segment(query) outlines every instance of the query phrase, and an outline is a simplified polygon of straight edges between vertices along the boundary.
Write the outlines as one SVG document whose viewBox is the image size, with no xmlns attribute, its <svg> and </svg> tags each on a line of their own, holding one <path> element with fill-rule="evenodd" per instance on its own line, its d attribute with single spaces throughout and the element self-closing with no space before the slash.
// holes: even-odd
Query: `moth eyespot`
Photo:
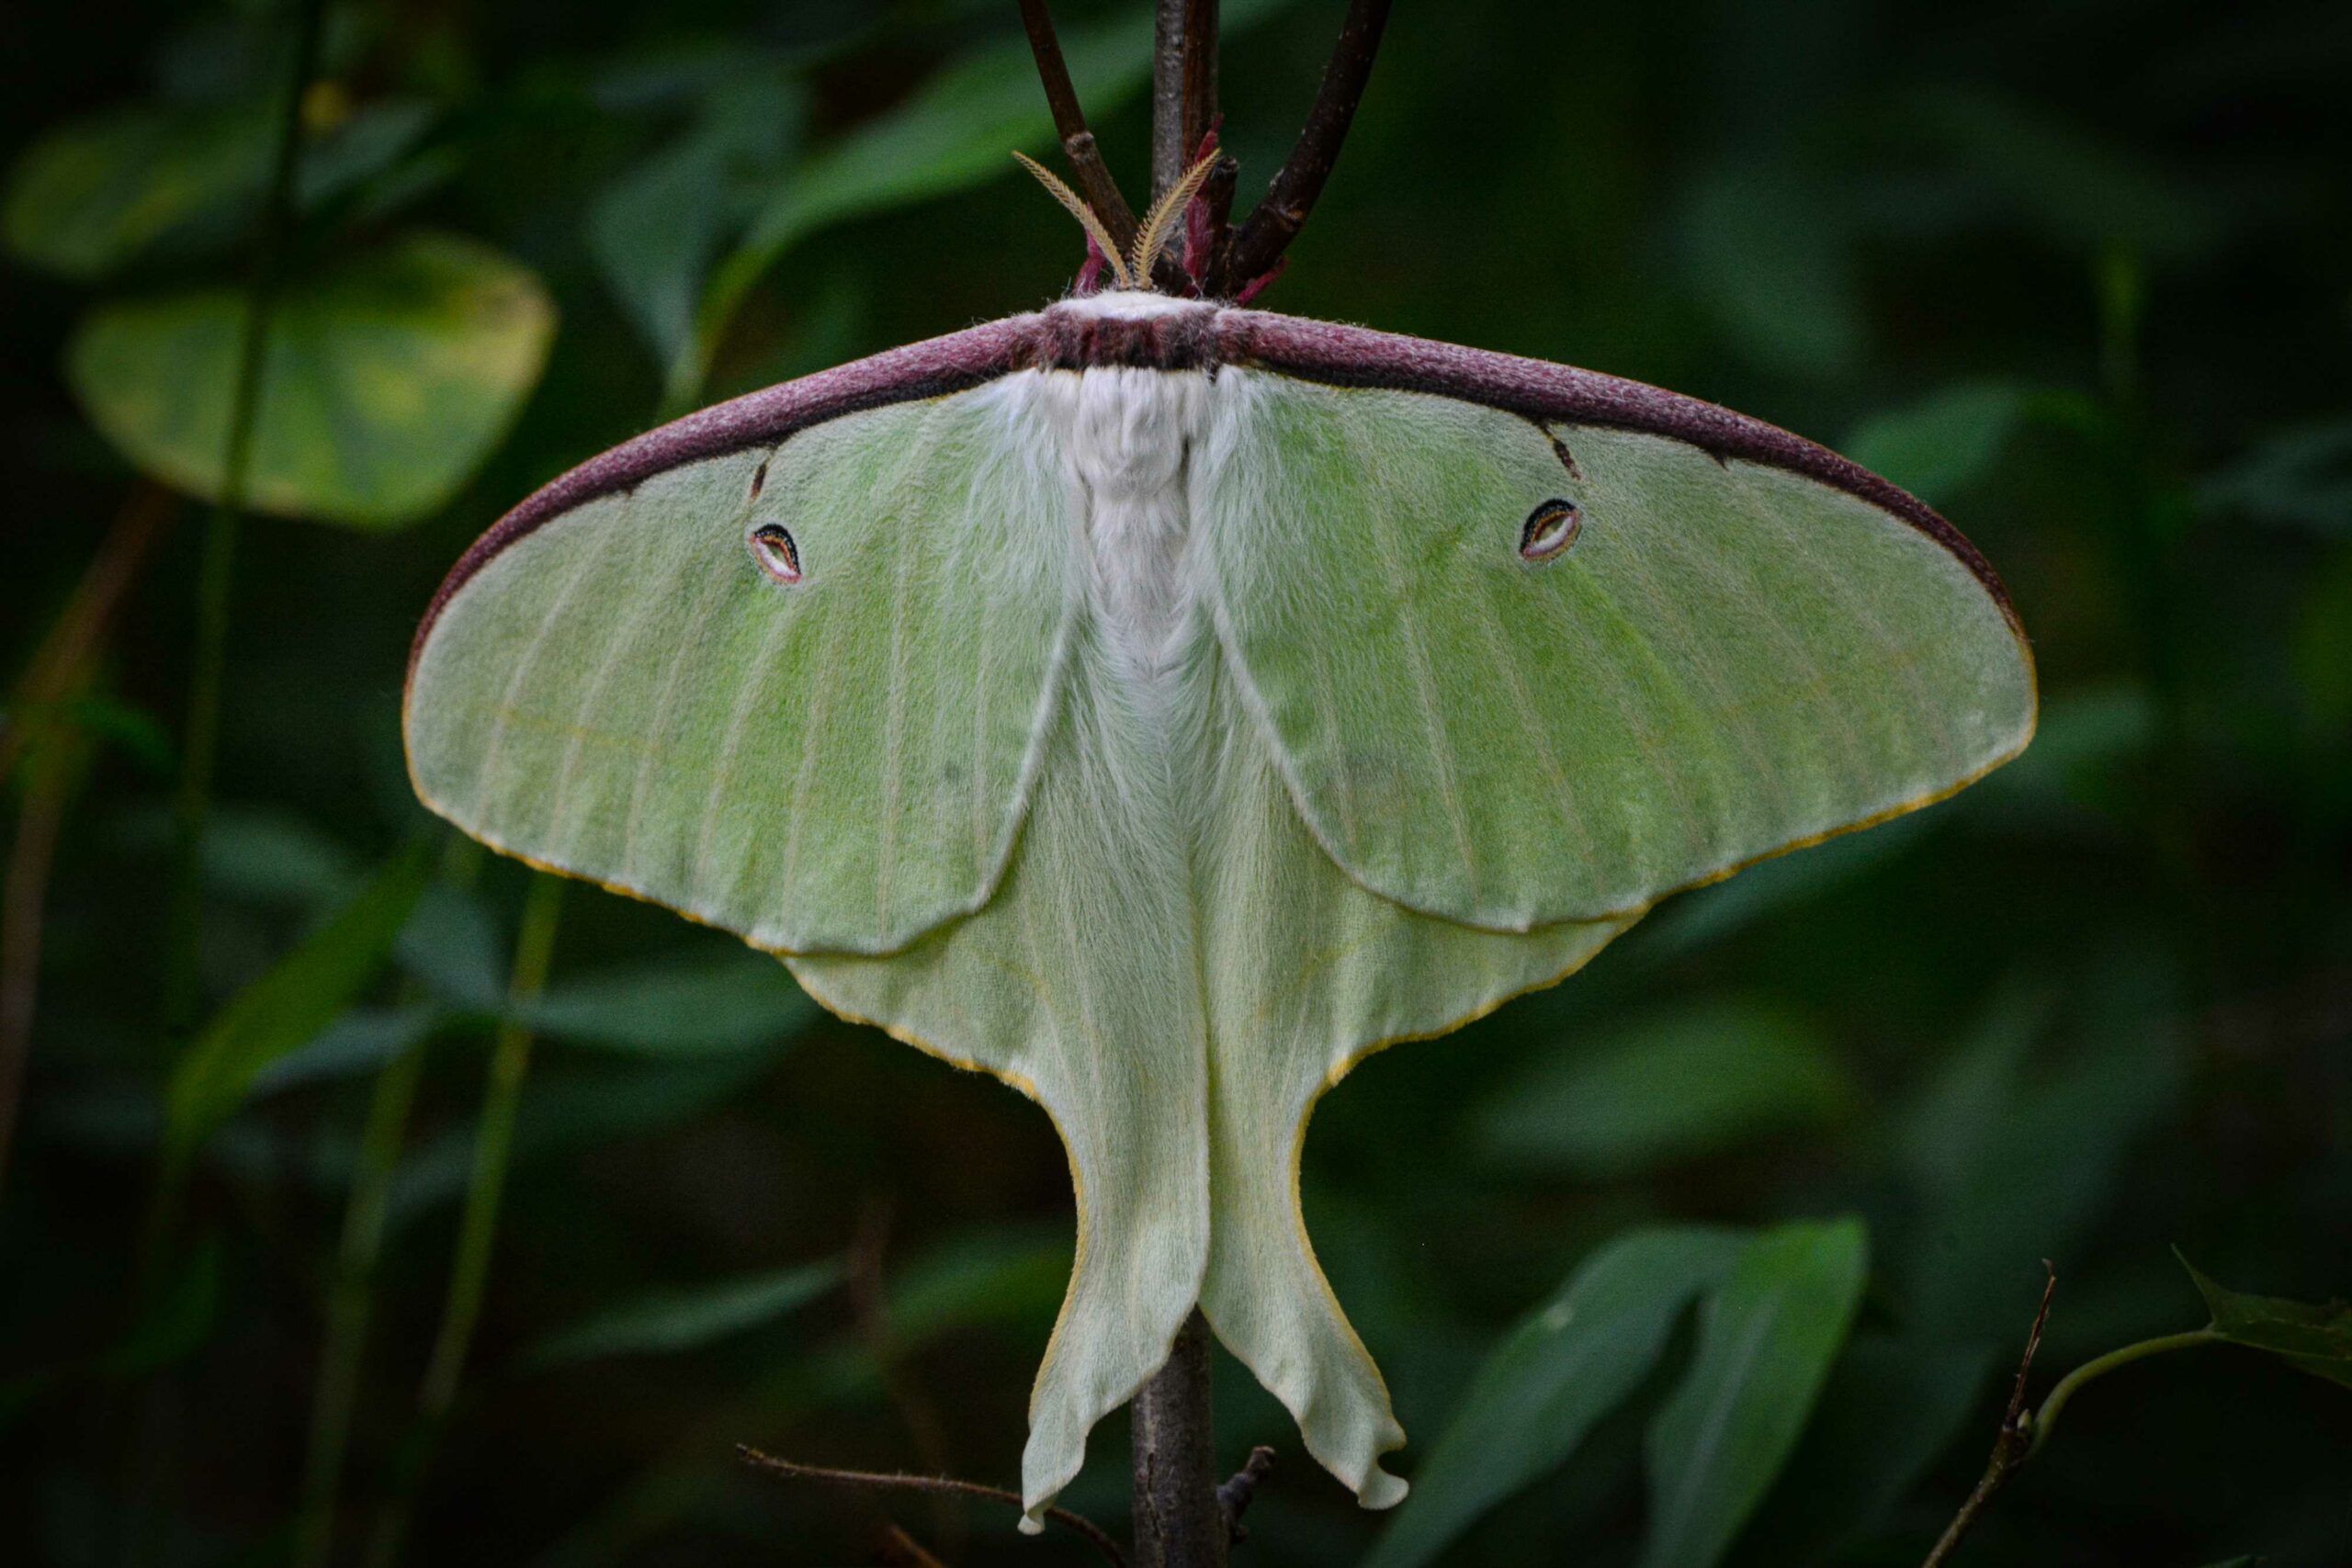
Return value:
<svg viewBox="0 0 2352 1568">
<path fill-rule="evenodd" d="M 780 525 L 765 524 L 752 531 L 747 542 L 753 558 L 766 573 L 779 582 L 790 585 L 800 581 L 803 574 L 799 553 L 791 534 Z"/>
<path fill-rule="evenodd" d="M 1581 509 L 1572 501 L 1555 498 L 1541 502 L 1532 511 L 1521 528 L 1519 550 L 1524 559 L 1541 564 L 1561 555 L 1573 544 L 1581 530 Z"/>
</svg>

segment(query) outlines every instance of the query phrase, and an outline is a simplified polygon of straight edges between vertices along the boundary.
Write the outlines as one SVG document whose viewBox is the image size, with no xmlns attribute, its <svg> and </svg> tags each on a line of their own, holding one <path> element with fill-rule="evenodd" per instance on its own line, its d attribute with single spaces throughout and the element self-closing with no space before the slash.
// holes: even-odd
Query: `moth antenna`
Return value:
<svg viewBox="0 0 2352 1568">
<path fill-rule="evenodd" d="M 1037 161 L 1016 150 L 1012 154 L 1078 221 L 1108 263 L 1121 289 L 1133 288 L 1135 276 L 1122 256 L 1102 221 L 1071 187 Z"/>
<path fill-rule="evenodd" d="M 1152 208 L 1138 232 L 1127 263 L 1130 273 L 1136 277 L 1148 277 L 1176 231 L 1177 221 L 1184 213 L 1216 164 L 1217 155 L 1213 147 L 1203 154 Z"/>
</svg>

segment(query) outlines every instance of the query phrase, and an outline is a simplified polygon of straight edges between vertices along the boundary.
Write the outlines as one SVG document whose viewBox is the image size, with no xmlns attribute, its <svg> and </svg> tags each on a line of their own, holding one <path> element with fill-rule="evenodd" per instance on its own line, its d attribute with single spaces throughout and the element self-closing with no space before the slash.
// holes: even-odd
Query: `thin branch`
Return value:
<svg viewBox="0 0 2352 1568">
<path fill-rule="evenodd" d="M 1218 0 L 1157 0 L 1153 90 L 1152 197 L 1155 203 L 1178 183 L 1198 154 L 1216 114 L 1219 32 Z"/>
<path fill-rule="evenodd" d="M 1943 1568 L 1960 1541 L 2007 1483 L 2041 1450 L 2064 1406 L 2082 1387 L 2109 1372 L 2147 1357 L 2227 1341 L 2213 1326 L 2160 1337 L 2131 1344 L 2086 1362 L 2060 1381 L 2034 1412 L 2024 1408 L 2027 1377 L 2047 1320 L 2056 1277 L 2051 1272 L 1993 1452 L 1983 1476 L 1923 1563 L 1923 1568 Z"/>
<path fill-rule="evenodd" d="M 2045 1258 L 2045 1288 L 2022 1355 L 2010 1398 L 1984 1472 L 1923 1563 L 1921 1568 L 1941 1568 L 1994 1497 L 2032 1454 L 2031 1420 L 2024 1409 L 2028 1379 L 2046 1325 L 2056 1284 L 2054 1267 Z"/>
<path fill-rule="evenodd" d="M 781 1477 L 852 1490 L 877 1491 L 899 1490 L 995 1501 L 1021 1509 L 1023 1498 L 1010 1490 L 950 1477 L 853 1471 L 807 1465 L 783 1460 L 740 1443 L 735 1452 L 746 1465 Z M 1045 1509 L 1045 1517 L 1079 1533 L 1093 1544 L 1109 1562 L 1126 1568 L 1127 1561 L 1112 1536 L 1084 1517 L 1056 1506 Z"/>
<path fill-rule="evenodd" d="M 1084 199 L 1112 236 L 1111 254 L 1124 254 L 1134 242 L 1137 221 L 1104 163 L 1079 101 L 1044 0 L 1019 0 L 1023 23 L 1060 142 Z"/>
<path fill-rule="evenodd" d="M 1234 246 L 1230 280 L 1243 288 L 1271 271 L 1305 223 L 1336 162 L 1367 82 L 1390 9 L 1390 0 L 1352 0 L 1306 125 L 1287 162 L 1271 182 L 1268 194 L 1244 224 Z"/>
</svg>

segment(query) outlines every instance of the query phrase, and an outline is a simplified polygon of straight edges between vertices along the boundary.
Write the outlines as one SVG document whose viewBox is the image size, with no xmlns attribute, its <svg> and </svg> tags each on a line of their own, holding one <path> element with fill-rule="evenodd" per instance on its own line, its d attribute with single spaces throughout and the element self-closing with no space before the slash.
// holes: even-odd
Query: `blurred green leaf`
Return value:
<svg viewBox="0 0 2352 1568">
<path fill-rule="evenodd" d="M 2158 259 L 2182 259 L 2208 251 L 2224 233 L 2219 213 L 2176 179 L 2165 166 L 2025 101 L 1990 91 L 1940 88 L 1921 95 L 1914 106 L 1917 121 L 1991 196 L 2033 229 L 2092 254 L 2113 248 Z"/>
<path fill-rule="evenodd" d="M 1761 1563 L 1807 1563 L 1829 1561 L 1880 1528 L 1968 1423 L 1997 1354 L 1989 1346 L 1942 1342 L 1914 1337 L 1857 1334 L 1836 1361 L 1803 1437 L 1751 1525 L 1739 1538 L 1741 1560 Z"/>
<path fill-rule="evenodd" d="M 524 1089 L 510 1159 L 517 1167 L 560 1153 L 645 1136 L 689 1120 L 742 1090 L 774 1064 L 764 1052 L 667 1061 L 658 1066 L 565 1073 L 536 1069 Z M 474 1137 L 471 1126 L 452 1126 L 424 1142 L 404 1161 L 395 1181 L 390 1212 L 396 1224 L 463 1194 L 472 1169 Z"/>
<path fill-rule="evenodd" d="M 102 113 L 53 129 L 26 152 L 12 172 L 0 222 L 8 247 L 21 261 L 66 276 L 85 280 L 116 270 L 155 244 L 200 227 L 214 242 L 229 242 L 243 226 L 266 178 L 274 116 L 268 105 L 256 102 L 194 110 L 141 106 Z M 381 170 L 413 145 L 435 116 L 421 101 L 390 101 L 364 107 L 311 141 L 305 150 L 297 197 L 307 205 L 325 198 Z"/>
<path fill-rule="evenodd" d="M 742 949 L 715 961 L 670 962 L 598 975 L 553 987 L 526 1009 L 522 1017 L 536 1029 L 571 1042 L 649 1056 L 721 1055 L 780 1044 L 820 1013 L 780 963 L 767 955 Z"/>
<path fill-rule="evenodd" d="M 2045 695 L 2032 742 L 2026 751 L 1986 781 L 1981 795 L 1973 796 L 1978 809 L 2021 825 L 2050 826 L 2078 832 L 2098 807 L 2102 783 L 2122 763 L 2144 754 L 2156 737 L 2156 706 L 2144 686 L 2119 682 L 2072 688 Z"/>
<path fill-rule="evenodd" d="M 334 1021 L 307 1043 L 273 1060 L 254 1077 L 250 1092 L 255 1097 L 306 1084 L 358 1076 L 378 1070 L 424 1041 L 442 1020 L 439 1012 L 427 1005 L 381 1009 L 354 1008 Z"/>
<path fill-rule="evenodd" d="M 221 1236 L 209 1233 L 184 1254 L 125 1338 L 100 1359 L 101 1370 L 112 1378 L 134 1380 L 187 1358 L 210 1337 L 221 1305 L 225 1254 Z"/>
<path fill-rule="evenodd" d="M 308 820 L 288 813 L 232 803 L 217 804 L 208 816 L 201 848 L 202 863 L 208 886 L 231 897 L 300 909 L 316 908 L 347 897 L 364 875 L 360 860 L 347 847 Z"/>
<path fill-rule="evenodd" d="M 1066 1231 L 1040 1226 L 1008 1225 L 944 1237 L 893 1272 L 885 1294 L 890 1331 L 903 1346 L 912 1346 L 949 1328 L 980 1323 L 1023 1323 L 1041 1314 L 1050 1317 L 1062 1300 L 1069 1277 L 1074 1245 Z"/>
<path fill-rule="evenodd" d="M 1691 890 L 1670 900 L 1662 913 L 1645 921 L 1630 938 L 1654 958 L 1666 959 L 1696 952 L 1725 940 L 1766 918 L 1781 915 L 1901 857 L 1930 834 L 1943 818 L 1941 813 L 1914 812 L 1862 832 L 1845 833 L 1801 852 L 1770 858 L 1725 881 Z"/>
<path fill-rule="evenodd" d="M 314 1038 L 378 976 L 429 874 L 429 845 L 419 842 L 392 858 L 348 905 L 218 1013 L 175 1064 L 166 1095 L 165 1158 L 168 1165 L 183 1165 L 207 1134 L 241 1105 L 256 1077 L 269 1065 Z"/>
<path fill-rule="evenodd" d="M 1679 227 L 1681 260 L 1698 300 L 1744 352 L 1770 368 L 1791 375 L 1832 377 L 1850 373 L 1867 351 L 1867 325 L 1853 276 L 1850 236 L 1835 191 L 1785 163 L 1743 158 L 1703 173 L 1685 192 Z"/>
<path fill-rule="evenodd" d="M 1403 1568 L 1437 1560 L 1476 1520 L 1501 1501 L 1567 1461 L 1595 1424 L 1631 1394 L 1654 1368 L 1675 1325 L 1693 1299 L 1728 1276 L 1749 1240 L 1745 1234 L 1704 1227 L 1634 1231 L 1608 1242 L 1579 1264 L 1552 1301 L 1522 1320 L 1484 1362 L 1365 1567 Z"/>
<path fill-rule="evenodd" d="M 2299 1369 L 2337 1384 L 2352 1388 L 2352 1304 L 2339 1301 L 2318 1305 L 2233 1292 L 2204 1275 L 2175 1250 L 2209 1307 L 2213 1329 L 2233 1344 L 2269 1352 Z"/>
<path fill-rule="evenodd" d="M 2212 508 L 2238 511 L 2263 521 L 2338 536 L 2352 532 L 2352 416 L 2296 425 L 2266 438 L 2247 456 L 2220 469 L 2199 488 L 2199 502 Z"/>
<path fill-rule="evenodd" d="M 841 1262 L 831 1260 L 652 1292 L 548 1337 L 526 1355 L 528 1364 L 540 1368 L 610 1355 L 638 1353 L 664 1354 L 692 1349 L 779 1319 L 837 1285 L 845 1274 Z"/>
<path fill-rule="evenodd" d="M 1567 1055 L 1549 1055 L 1501 1087 L 1476 1122 L 1478 1144 L 1490 1157 L 1516 1166 L 1556 1168 L 1596 1179 L 1623 1178 L 1769 1134 L 1831 1125 L 1860 1104 L 1860 1089 L 1811 1029 L 1758 999 L 1714 999 L 1651 1015 Z"/>
<path fill-rule="evenodd" d="M 1981 481 L 1993 469 L 2022 419 L 2029 399 L 2025 389 L 2006 383 L 1971 383 L 1950 387 L 1905 407 L 1875 413 L 1854 432 L 1843 448 L 1851 459 L 1937 506 L 1946 506 L 1956 494 Z"/>
<path fill-rule="evenodd" d="M 1749 1244 L 1727 1280 L 1702 1303 L 1695 1362 L 1650 1427 L 1646 1457 L 1652 1507 L 1642 1560 L 1645 1568 L 1703 1568 L 1719 1561 L 1788 1458 L 1825 1383 L 1859 1303 L 1867 1269 L 1867 1235 L 1859 1219 L 1780 1225 Z"/>
<path fill-rule="evenodd" d="M 1924 1331 L 1958 1338 L 1999 1336 L 2014 1321 L 2016 1291 L 2040 1258 L 2065 1257 L 2112 1198 L 2129 1148 L 2177 1104 L 2183 1084 L 2185 1041 L 2168 960 L 2156 953 L 2126 948 L 2086 956 L 2083 974 L 2066 987 L 2066 1013 L 2053 1023 L 2050 992 L 2015 986 L 1999 995 L 1977 1040 L 1937 1074 L 1897 1126 L 1901 1155 L 1924 1205 L 1909 1253 L 1890 1273 L 1905 1280 L 1913 1321 Z"/>
<path fill-rule="evenodd" d="M 786 181 L 806 109 L 798 83 L 773 67 L 754 73 L 735 72 L 705 92 L 694 121 L 684 132 L 608 184 L 587 213 L 589 243 L 601 272 L 662 366 L 690 346 L 697 302 L 721 244 L 748 220 L 766 194 Z"/>
<path fill-rule="evenodd" d="M 457 236 L 419 233 L 389 243 L 289 286 L 273 309 L 247 502 L 261 511 L 373 528 L 398 527 L 437 511 L 497 445 L 539 378 L 554 326 L 554 309 L 535 274 L 495 250 Z M 105 305 L 82 323 L 68 344 L 68 378 L 90 418 L 135 468 L 198 495 L 217 499 L 223 469 L 229 409 L 247 304 L 243 290 L 219 288 Z"/>
<path fill-rule="evenodd" d="M 399 941 L 395 956 L 407 973 L 447 1006 L 485 1013 L 502 1006 L 506 992 L 506 953 L 501 930 L 479 897 L 447 881 L 436 881 L 426 887 Z"/>
</svg>

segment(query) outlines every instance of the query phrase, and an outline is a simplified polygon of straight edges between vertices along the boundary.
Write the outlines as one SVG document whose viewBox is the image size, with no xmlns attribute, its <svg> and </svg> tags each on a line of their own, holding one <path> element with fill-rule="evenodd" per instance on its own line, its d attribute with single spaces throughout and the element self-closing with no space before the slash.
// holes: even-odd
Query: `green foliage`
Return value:
<svg viewBox="0 0 2352 1568">
<path fill-rule="evenodd" d="M 1413 1491 L 1367 1562 L 1367 1568 L 1399 1568 L 1437 1560 L 1468 1525 L 1504 1498 L 1567 1461 L 1591 1427 L 1642 1384 L 1660 1357 L 1669 1334 L 1695 1298 L 1718 1287 L 1754 1244 L 1734 1232 L 1681 1228 L 1636 1231 L 1611 1240 L 1581 1264 L 1550 1302 L 1521 1321 L 1484 1363 L 1418 1475 Z"/>
<path fill-rule="evenodd" d="M 375 529 L 406 525 L 441 508 L 504 434 L 543 368 L 554 323 L 553 308 L 534 274 L 491 248 L 453 235 L 420 233 L 293 283 L 272 307 L 247 502 L 258 510 Z M 219 498 L 237 358 L 248 308 L 241 290 L 210 288 L 103 306 L 80 327 L 69 349 L 69 377 L 91 419 L 137 468 L 203 497 Z"/>
<path fill-rule="evenodd" d="M 1566 1049 L 1500 1089 L 1480 1122 L 1481 1145 L 1498 1161 L 1519 1168 L 1545 1168 L 1598 1179 L 1637 1176 L 1680 1160 L 1714 1153 L 1767 1134 L 1820 1131 L 1855 1111 L 1860 1090 L 1812 1030 L 1759 1000 L 1725 998 L 1634 1020 L 1600 1041 Z"/>
<path fill-rule="evenodd" d="M 228 1004 L 187 1047 L 174 1066 L 167 1095 L 164 1159 L 168 1168 L 184 1167 L 203 1139 L 240 1105 L 259 1073 L 307 1043 L 335 1020 L 378 976 L 425 884 L 430 870 L 429 845 L 420 840 L 390 860 L 351 902 Z"/>
<path fill-rule="evenodd" d="M 2269 1352 L 2294 1367 L 2337 1384 L 2352 1388 L 2352 1305 L 2340 1301 L 2316 1305 L 2230 1291 L 2181 1259 L 2211 1313 L 2211 1330 L 2231 1344 Z"/>
<path fill-rule="evenodd" d="M 1607 963 L 1442 1043 L 1362 1066 L 1319 1103 L 1303 1171 L 1322 1263 L 1389 1378 L 1415 1493 L 1393 1519 L 1356 1510 L 1291 1444 L 1251 1513 L 1238 1565 L 1636 1562 L 1666 1515 L 1644 1505 L 1645 1453 L 1698 1366 L 1700 1301 L 1627 1262 L 1703 1223 L 1736 1249 L 1794 1218 L 1860 1213 L 1871 1275 L 1794 1441 L 1739 1525 L 1736 1483 L 1769 1467 L 1705 1470 L 1679 1538 L 1731 1568 L 1915 1564 L 1981 1472 L 2048 1256 L 2061 1278 L 2031 1391 L 2185 1322 L 2175 1241 L 2225 1277 L 2299 1300 L 2210 1303 L 2217 1331 L 2323 1374 L 2275 1371 L 2228 1345 L 2102 1377 L 1963 1548 L 1961 1563 L 2335 1562 L 2347 1428 L 2338 1236 L 2352 1233 L 2352 1062 L 2340 1002 L 2352 910 L 2352 129 L 2341 9 L 2274 1 L 2143 26 L 2112 8 L 1951 18 L 1893 6 L 1618 7 L 1566 18 L 1536 0 L 1399 7 L 1346 156 L 1267 304 L 1589 366 L 1763 414 L 1826 440 L 1944 510 L 1997 564 L 2044 681 L 2033 748 L 1951 804 L 1679 896 Z M 182 526 L 131 568 L 120 606 L 96 620 L 91 681 L 54 704 L 13 694 L 151 472 L 205 494 L 285 55 L 282 10 L 29 6 L 10 47 L 32 64 L 3 107 L 9 724 L 30 746 L 0 840 L 25 843 L 23 806 L 74 752 L 53 858 L 26 1082 L 0 1190 L 0 1459 L 14 1539 L 60 1565 L 280 1553 L 371 1073 L 417 1072 L 361 1349 L 337 1559 L 353 1559 L 406 1448 L 495 1025 L 519 885 L 508 868 L 441 867 L 394 941 L 330 1009 L 322 990 L 220 1057 L 188 1167 L 191 1239 L 130 1304 L 133 1252 L 177 1056 L 158 1041 L 150 955 L 169 845 L 155 771 L 178 754 L 196 542 Z M 511 502 L 705 383 L 729 391 L 1039 303 L 1079 255 L 1069 220 L 1015 174 L 1011 146 L 1053 154 L 1011 6 L 787 3 L 565 8 L 560 28 L 506 15 L 338 5 L 301 163 L 276 355 L 298 360 L 281 476 L 315 494 L 407 507 L 409 534 L 248 528 L 238 558 L 220 810 L 205 842 L 205 993 L 216 1010 L 307 951 L 421 821 L 397 761 L 407 639 L 441 572 Z M 728 1455 L 748 1438 L 791 1458 L 1010 1475 L 1072 1253 L 1066 1167 L 1036 1107 L 814 1014 L 778 969 L 619 899 L 577 894 L 551 984 L 527 1018 L 547 1035 L 523 1091 L 474 1373 L 405 1561 L 483 1550 L 479 1508 L 566 1566 L 862 1561 L 864 1515 L 835 1495 L 748 1487 Z M 534 1346 L 631 1303 L 653 1280 L 790 1294 L 783 1260 L 859 1252 L 853 1289 L 699 1343 L 514 1371 Z M 1225 139 L 1261 190 L 1306 112 L 1336 6 L 1227 6 Z M 1142 0 L 1053 7 L 1114 170 L 1138 195 L 1147 138 Z M 63 373 L 84 333 L 151 321 L 108 393 L 151 403 L 137 439 L 85 417 Z M 1233 1364 L 1218 1369 L 1219 1454 L 1228 1464 L 1288 1418 Z M 1762 1062 L 1685 1035 L 1686 1070 L 1645 1064 L 1623 1043 L 1713 1015 Z M 404 389 L 397 418 L 320 392 L 335 365 Z M 1015 1561 L 995 1534 L 957 1553 L 920 1506 L 895 1516 L 945 1562 Z M 1768 1333 L 1747 1388 L 1781 1387 L 1820 1357 Z M 1107 1429 L 1082 1506 L 1115 1529 L 1125 1504 Z M 521 332 L 476 342 L 465 301 L 538 300 Z M 416 245 L 481 258 L 383 295 Z"/>
<path fill-rule="evenodd" d="M 824 1262 L 646 1294 L 549 1336 L 527 1354 L 535 1367 L 548 1368 L 572 1361 L 622 1354 L 665 1354 L 688 1350 L 775 1322 L 836 1286 L 843 1276 L 838 1262 Z"/>
<path fill-rule="evenodd" d="M 1866 1275 L 1866 1237 L 1860 1221 L 1784 1225 L 1758 1238 L 1743 1253 L 1728 1278 L 1702 1302 L 1694 1362 L 1651 1425 L 1646 1452 L 1652 1515 L 1642 1561 L 1645 1568 L 1702 1568 L 1720 1560 L 1792 1450 L 1848 1333 Z"/>
</svg>

